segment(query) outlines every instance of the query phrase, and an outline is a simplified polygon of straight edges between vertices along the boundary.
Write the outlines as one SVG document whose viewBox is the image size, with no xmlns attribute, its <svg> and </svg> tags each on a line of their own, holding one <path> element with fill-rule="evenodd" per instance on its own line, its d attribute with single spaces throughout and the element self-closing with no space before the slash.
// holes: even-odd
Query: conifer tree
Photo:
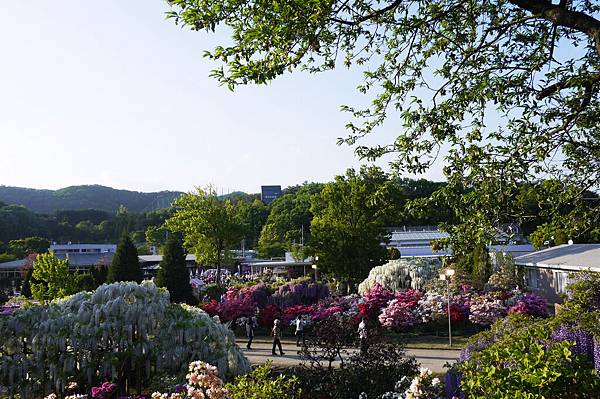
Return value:
<svg viewBox="0 0 600 399">
<path fill-rule="evenodd" d="M 133 281 L 139 283 L 143 280 L 143 275 L 139 263 L 138 253 L 137 250 L 128 234 L 124 234 L 120 240 L 108 271 L 107 281 L 110 283 L 122 281 Z"/>
<path fill-rule="evenodd" d="M 160 287 L 164 287 L 170 292 L 170 298 L 172 302 L 193 302 L 193 297 L 189 273 L 186 264 L 186 255 L 181 240 L 172 234 L 167 241 L 164 250 L 163 258 L 160 264 L 160 268 L 156 280 L 156 285 Z"/>
<path fill-rule="evenodd" d="M 31 298 L 32 296 L 31 287 L 33 267 L 29 267 L 25 273 L 25 276 L 22 284 L 21 291 L 21 295 L 25 296 L 27 298 Z"/>
</svg>

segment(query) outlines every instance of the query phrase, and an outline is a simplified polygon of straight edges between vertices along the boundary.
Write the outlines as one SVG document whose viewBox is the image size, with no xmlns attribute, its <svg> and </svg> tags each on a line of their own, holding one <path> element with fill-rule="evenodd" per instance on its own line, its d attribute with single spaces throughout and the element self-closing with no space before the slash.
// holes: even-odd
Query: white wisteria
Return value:
<svg viewBox="0 0 600 399">
<path fill-rule="evenodd" d="M 358 291 L 361 294 L 370 289 L 376 282 L 393 292 L 400 291 L 407 289 L 421 289 L 425 281 L 435 275 L 442 265 L 442 261 L 437 258 L 409 258 L 405 259 L 390 260 L 388 263 L 373 268 L 366 279 L 359 284 Z"/>
<path fill-rule="evenodd" d="M 103 379 L 129 384 L 146 381 L 155 374 L 165 372 L 176 373 L 184 371 L 191 361 L 201 360 L 217 366 L 222 377 L 249 372 L 249 363 L 236 344 L 233 333 L 200 309 L 187 306 L 170 304 L 168 292 L 148 282 L 140 284 L 132 283 L 118 283 L 100 286 L 95 292 L 82 292 L 64 299 L 54 301 L 48 305 L 38 305 L 17 311 L 12 316 L 0 318 L 0 386 L 9 387 L 9 395 L 20 394 L 22 398 L 37 397 L 37 393 L 51 391 L 62 392 L 67 383 L 74 381 L 90 386 Z"/>
</svg>

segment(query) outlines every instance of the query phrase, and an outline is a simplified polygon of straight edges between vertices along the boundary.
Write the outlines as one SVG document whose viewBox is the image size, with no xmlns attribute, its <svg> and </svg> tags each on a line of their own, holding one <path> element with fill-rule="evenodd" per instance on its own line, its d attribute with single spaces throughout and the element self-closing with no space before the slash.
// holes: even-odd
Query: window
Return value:
<svg viewBox="0 0 600 399">
<path fill-rule="evenodd" d="M 531 288 L 539 288 L 539 270 L 532 268 L 527 268 L 527 276 L 526 274 L 527 281 L 527 285 Z"/>
</svg>

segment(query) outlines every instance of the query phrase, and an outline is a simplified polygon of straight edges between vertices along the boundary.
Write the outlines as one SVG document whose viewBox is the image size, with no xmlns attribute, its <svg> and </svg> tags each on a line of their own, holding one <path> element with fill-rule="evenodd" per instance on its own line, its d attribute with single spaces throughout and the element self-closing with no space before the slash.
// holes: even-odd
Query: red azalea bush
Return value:
<svg viewBox="0 0 600 399">
<path fill-rule="evenodd" d="M 399 302 L 404 303 L 411 309 L 415 309 L 418 305 L 419 300 L 423 297 L 422 293 L 418 290 L 408 289 L 410 290 L 398 292 L 395 295 L 395 299 Z"/>
<path fill-rule="evenodd" d="M 281 309 L 275 305 L 266 305 L 266 307 L 260 311 L 259 318 L 258 320 L 260 325 L 265 327 L 269 327 L 273 326 L 273 321 L 276 319 L 281 319 L 282 315 Z"/>
<path fill-rule="evenodd" d="M 375 283 L 370 289 L 363 293 L 363 302 L 358 304 L 358 310 L 361 316 L 369 320 L 374 319 L 378 316 L 382 308 L 384 308 L 390 300 L 394 299 L 394 294 L 390 291 L 386 289 L 378 283 Z"/>
<path fill-rule="evenodd" d="M 219 315 L 218 314 L 219 303 L 215 300 L 214 299 L 209 302 L 205 303 L 199 305 L 200 308 L 206 312 L 211 316 Z"/>
<path fill-rule="evenodd" d="M 307 315 L 311 315 L 315 309 L 315 307 L 311 305 L 299 305 L 293 306 L 288 308 L 283 311 L 282 317 L 285 324 L 289 324 L 299 316 Z"/>
</svg>

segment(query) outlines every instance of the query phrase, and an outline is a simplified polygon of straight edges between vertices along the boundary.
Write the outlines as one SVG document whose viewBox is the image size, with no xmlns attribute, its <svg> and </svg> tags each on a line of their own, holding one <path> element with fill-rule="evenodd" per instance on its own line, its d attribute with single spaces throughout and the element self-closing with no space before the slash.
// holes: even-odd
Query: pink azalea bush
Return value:
<svg viewBox="0 0 600 399">
<path fill-rule="evenodd" d="M 379 316 L 378 319 L 382 326 L 388 328 L 398 331 L 403 331 L 415 325 L 418 321 L 418 317 L 415 311 L 415 306 L 413 306 L 408 302 L 403 302 L 397 299 L 393 299 L 389 304 L 382 312 Z"/>
<path fill-rule="evenodd" d="M 189 372 L 186 376 L 188 381 L 187 386 L 187 391 L 177 392 L 168 394 L 166 393 L 155 392 L 151 395 L 151 399 L 227 399 L 229 398 L 227 389 L 224 386 L 223 382 L 218 376 L 216 367 L 201 361 L 194 361 L 189 366 Z"/>
<path fill-rule="evenodd" d="M 507 308 L 504 302 L 493 295 L 488 293 L 474 297 L 471 302 L 469 319 L 472 323 L 487 326 L 491 325 L 497 320 L 507 315 Z"/>
</svg>

